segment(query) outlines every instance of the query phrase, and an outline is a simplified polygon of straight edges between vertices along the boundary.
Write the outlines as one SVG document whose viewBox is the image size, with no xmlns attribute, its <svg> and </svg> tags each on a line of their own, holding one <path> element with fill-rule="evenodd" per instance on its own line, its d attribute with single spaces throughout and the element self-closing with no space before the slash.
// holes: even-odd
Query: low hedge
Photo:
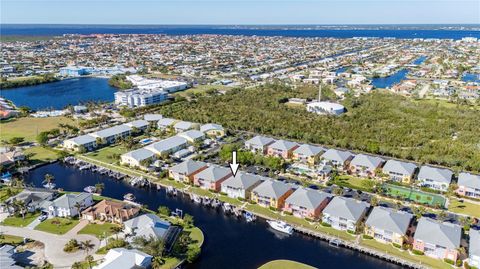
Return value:
<svg viewBox="0 0 480 269">
<path fill-rule="evenodd" d="M 365 234 L 363 235 L 363 239 L 368 239 L 369 240 L 373 239 L 373 237 L 369 235 Z"/>
<path fill-rule="evenodd" d="M 321 222 L 321 225 L 325 227 L 331 227 L 331 224 L 325 222 Z"/>
<path fill-rule="evenodd" d="M 393 246 L 397 248 L 402 248 L 402 245 L 395 243 L 393 243 Z"/>
<path fill-rule="evenodd" d="M 424 252 L 419 250 L 413 249 L 412 252 L 413 254 L 418 255 L 424 255 Z"/>
<path fill-rule="evenodd" d="M 453 260 L 445 258 L 444 261 L 449 264 L 454 265 L 455 263 Z"/>
</svg>

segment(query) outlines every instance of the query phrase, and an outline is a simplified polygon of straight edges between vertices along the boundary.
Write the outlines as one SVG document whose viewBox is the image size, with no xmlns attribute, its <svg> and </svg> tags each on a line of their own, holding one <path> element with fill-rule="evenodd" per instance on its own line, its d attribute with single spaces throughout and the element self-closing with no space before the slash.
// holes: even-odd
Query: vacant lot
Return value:
<svg viewBox="0 0 480 269">
<path fill-rule="evenodd" d="M 469 202 L 465 200 L 454 199 L 450 199 L 449 208 L 448 206 L 449 211 L 450 211 L 461 214 L 465 214 L 479 218 L 480 218 L 480 205 Z"/>
<path fill-rule="evenodd" d="M 43 131 L 47 131 L 52 129 L 57 128 L 60 123 L 75 125 L 74 120 L 64 117 L 55 117 L 41 118 L 25 117 L 9 120 L 9 121 L 0 123 L 0 134 L 1 140 L 7 140 L 13 137 L 23 137 L 27 141 L 33 142 L 38 134 Z"/>
</svg>

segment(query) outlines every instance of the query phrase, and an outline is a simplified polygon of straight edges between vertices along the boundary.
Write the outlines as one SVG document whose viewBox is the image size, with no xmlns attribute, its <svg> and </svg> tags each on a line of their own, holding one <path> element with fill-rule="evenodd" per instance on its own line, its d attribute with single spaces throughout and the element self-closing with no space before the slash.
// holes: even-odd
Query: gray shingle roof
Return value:
<svg viewBox="0 0 480 269">
<path fill-rule="evenodd" d="M 196 130 L 189 130 L 178 134 L 178 136 L 182 137 L 188 140 L 196 140 L 205 137 L 204 133 L 200 131 Z"/>
<path fill-rule="evenodd" d="M 132 158 L 138 161 L 140 161 L 151 158 L 155 155 L 155 153 L 149 150 L 144 148 L 139 148 L 141 149 L 134 150 L 126 153 L 121 156 L 127 156 Z"/>
<path fill-rule="evenodd" d="M 109 250 L 109 251 L 105 257 L 105 261 L 98 265 L 93 267 L 93 269 L 134 269 L 132 268 L 139 269 L 144 268 L 144 266 L 150 264 L 150 261 L 153 257 L 136 249 L 114 248 Z"/>
<path fill-rule="evenodd" d="M 438 182 L 450 184 L 453 174 L 452 170 L 442 168 L 438 168 L 429 166 L 422 166 L 420 170 L 418 175 L 418 179 L 430 179 L 436 182 Z"/>
<path fill-rule="evenodd" d="M 291 186 L 285 183 L 279 181 L 273 180 L 266 180 L 258 186 L 253 189 L 252 192 L 256 193 L 258 195 L 277 199 L 283 195 L 292 188 L 291 187 Z"/>
<path fill-rule="evenodd" d="M 476 175 L 464 172 L 463 172 L 459 174 L 458 181 L 458 185 L 467 187 L 472 188 L 480 189 L 480 175 Z"/>
<path fill-rule="evenodd" d="M 251 144 L 255 145 L 264 146 L 269 144 L 275 141 L 273 138 L 266 137 L 262 136 L 256 136 L 250 139 L 245 142 L 247 144 Z"/>
<path fill-rule="evenodd" d="M 324 200 L 332 197 L 332 195 L 327 193 L 315 190 L 309 188 L 305 188 L 301 187 L 303 188 L 299 188 L 295 191 L 286 199 L 286 203 L 307 208 L 308 209 L 313 210 L 317 208 Z"/>
<path fill-rule="evenodd" d="M 331 161 L 336 161 L 342 163 L 343 163 L 353 156 L 354 156 L 351 152 L 338 150 L 334 149 L 329 149 L 320 157 L 322 158 Z"/>
<path fill-rule="evenodd" d="M 230 169 L 215 165 L 213 165 L 203 170 L 194 176 L 197 178 L 200 178 L 207 181 L 211 182 L 215 182 L 228 175 L 232 173 L 231 172 Z"/>
<path fill-rule="evenodd" d="M 145 214 L 136 217 L 124 222 L 125 226 L 130 228 L 130 229 L 134 230 L 136 236 L 140 236 L 148 238 L 151 236 L 154 236 L 160 238 L 164 237 L 167 232 L 169 227 L 170 227 L 170 223 L 161 219 L 155 214 Z"/>
<path fill-rule="evenodd" d="M 144 120 L 149 121 L 149 122 L 152 121 L 157 121 L 157 122 L 164 117 L 160 114 L 145 114 L 144 116 Z"/>
<path fill-rule="evenodd" d="M 186 121 L 181 121 L 177 123 L 174 126 L 175 129 L 178 129 L 185 130 L 193 128 L 194 124 L 194 123 Z"/>
<path fill-rule="evenodd" d="M 171 150 L 174 148 L 182 146 L 187 144 L 187 140 L 185 138 L 177 136 L 173 136 L 173 137 L 168 138 L 155 143 L 149 145 L 144 148 L 152 151 L 161 153 L 166 152 Z"/>
<path fill-rule="evenodd" d="M 348 198 L 336 196 L 330 202 L 322 212 L 331 215 L 329 216 L 339 217 L 354 221 L 358 221 L 364 212 L 368 209 L 370 205 L 368 203 Z"/>
<path fill-rule="evenodd" d="M 365 224 L 375 228 L 392 232 L 402 235 L 406 234 L 406 232 L 413 217 L 413 215 L 409 213 L 402 211 L 396 211 L 390 208 L 382 207 L 374 207 L 367 220 Z"/>
<path fill-rule="evenodd" d="M 215 124 L 205 124 L 200 127 L 200 131 L 203 132 L 205 132 L 213 130 L 224 130 L 224 129 L 221 125 Z"/>
<path fill-rule="evenodd" d="M 191 160 L 187 160 L 170 168 L 169 170 L 176 173 L 180 173 L 188 175 L 202 168 L 207 166 L 207 164 L 203 162 L 195 161 Z"/>
<path fill-rule="evenodd" d="M 136 120 L 134 121 L 130 121 L 132 122 L 125 123 L 125 125 L 133 128 L 134 127 L 139 129 L 148 126 L 148 121 L 144 120 Z"/>
<path fill-rule="evenodd" d="M 470 229 L 469 234 L 469 254 L 471 255 L 475 255 L 479 257 L 480 257 L 480 231 L 478 230 Z"/>
<path fill-rule="evenodd" d="M 171 125 L 177 120 L 170 118 L 164 118 L 160 119 L 157 123 L 157 126 L 162 127 L 166 127 Z"/>
<path fill-rule="evenodd" d="M 125 132 L 130 131 L 131 131 L 131 127 L 127 126 L 122 124 L 123 125 L 119 125 L 115 126 L 102 130 L 101 130 L 91 134 L 102 138 L 106 138 L 112 136 L 118 135 Z"/>
<path fill-rule="evenodd" d="M 416 165 L 412 163 L 395 160 L 388 160 L 385 165 L 384 164 L 383 170 L 385 173 L 392 172 L 398 173 L 404 175 L 413 175 L 413 174 L 417 168 L 417 166 Z"/>
<path fill-rule="evenodd" d="M 283 140 L 277 140 L 272 144 L 268 147 L 275 149 L 285 151 L 290 150 L 295 147 L 299 145 L 298 144 L 294 142 Z"/>
<path fill-rule="evenodd" d="M 373 170 L 381 165 L 384 161 L 383 159 L 375 156 L 373 156 L 362 154 L 360 154 L 355 156 L 351 162 L 351 165 L 367 167 L 368 169 Z"/>
<path fill-rule="evenodd" d="M 232 176 L 225 180 L 221 185 L 224 186 L 228 186 L 234 188 L 243 189 L 247 189 L 261 181 L 266 180 L 266 178 L 256 175 L 242 172 L 238 172 L 235 177 Z"/>
<path fill-rule="evenodd" d="M 324 148 L 307 144 L 303 144 L 298 147 L 298 148 L 294 150 L 294 154 L 298 154 L 306 156 L 314 156 L 326 150 Z"/>
<path fill-rule="evenodd" d="M 92 196 L 92 195 L 93 194 L 81 192 L 83 193 L 73 194 L 65 194 L 62 196 L 53 201 L 51 205 L 58 208 L 72 208 L 78 203 L 82 204 L 83 201 Z"/>
<path fill-rule="evenodd" d="M 97 141 L 96 140 L 96 138 L 88 134 L 86 135 L 84 135 L 69 139 L 68 140 L 73 142 L 79 145 L 83 145 Z"/>
<path fill-rule="evenodd" d="M 455 249 L 460 246 L 461 234 L 461 226 L 446 222 L 442 223 L 439 223 L 432 219 L 423 217 L 419 221 L 417 227 L 414 237 L 417 240 L 421 240 L 425 242 L 442 246 L 451 249 Z"/>
</svg>

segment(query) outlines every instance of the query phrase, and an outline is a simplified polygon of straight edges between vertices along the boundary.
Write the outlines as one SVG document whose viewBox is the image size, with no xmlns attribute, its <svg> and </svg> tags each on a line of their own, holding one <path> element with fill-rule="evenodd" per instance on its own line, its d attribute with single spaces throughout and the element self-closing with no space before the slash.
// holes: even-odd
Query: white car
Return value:
<svg viewBox="0 0 480 269">
<path fill-rule="evenodd" d="M 49 217 L 45 214 L 43 214 L 39 217 L 39 221 L 43 222 L 43 221 L 47 219 Z"/>
</svg>

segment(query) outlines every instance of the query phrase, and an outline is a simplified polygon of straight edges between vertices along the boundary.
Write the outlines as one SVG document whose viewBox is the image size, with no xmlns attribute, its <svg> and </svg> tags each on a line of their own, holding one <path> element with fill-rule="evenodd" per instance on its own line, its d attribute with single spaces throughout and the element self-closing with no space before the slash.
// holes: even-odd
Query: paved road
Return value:
<svg viewBox="0 0 480 269">
<path fill-rule="evenodd" d="M 63 250 L 64 245 L 71 239 L 75 239 L 79 241 L 91 240 L 92 244 L 96 245 L 89 253 L 95 253 L 98 248 L 100 241 L 95 237 L 90 235 L 80 234 L 81 235 L 76 234 L 77 231 L 84 227 L 86 221 L 81 221 L 77 226 L 67 233 L 63 235 L 57 235 L 36 230 L 33 230 L 26 228 L 13 227 L 0 225 L 0 229 L 2 233 L 12 235 L 23 237 L 42 242 L 45 246 L 45 258 L 56 268 L 70 268 L 73 263 L 79 261 L 83 261 L 87 254 L 81 250 L 74 253 L 65 253 Z"/>
</svg>

